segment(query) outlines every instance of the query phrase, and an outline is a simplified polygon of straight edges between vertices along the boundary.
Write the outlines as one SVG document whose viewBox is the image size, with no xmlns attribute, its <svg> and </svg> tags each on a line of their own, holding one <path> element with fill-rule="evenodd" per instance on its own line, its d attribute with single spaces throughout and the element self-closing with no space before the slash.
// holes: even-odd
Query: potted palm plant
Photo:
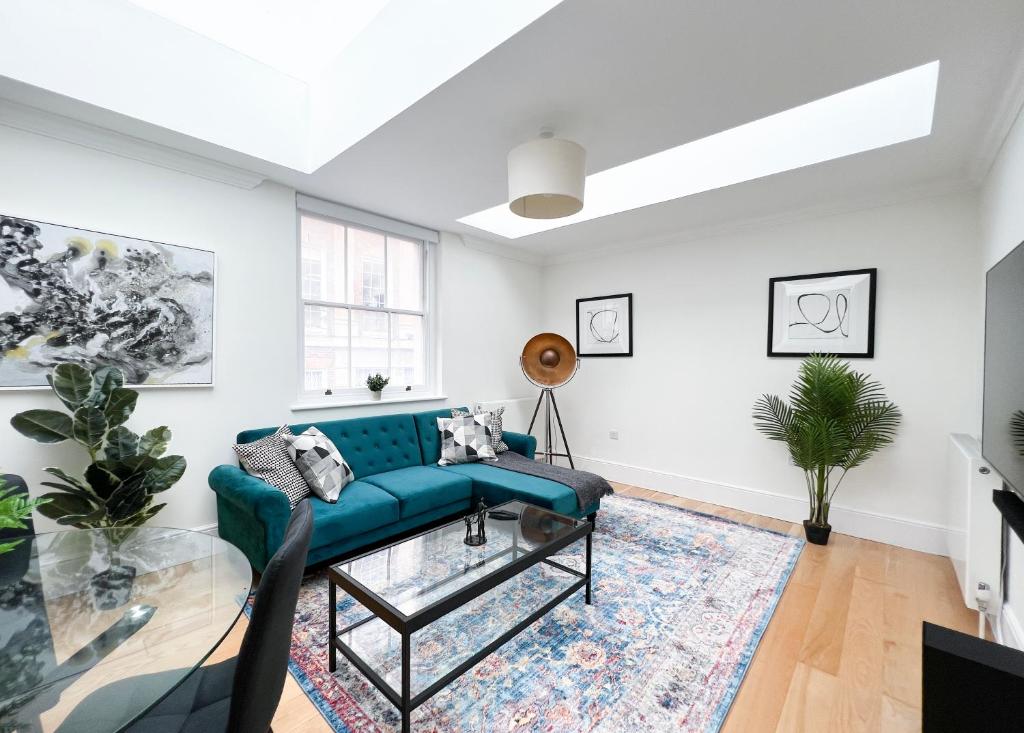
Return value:
<svg viewBox="0 0 1024 733">
<path fill-rule="evenodd" d="M 27 490 L 23 488 L 21 492 L 15 487 L 10 487 L 4 477 L 0 476 L 0 530 L 13 530 L 17 531 L 26 530 L 33 510 L 48 502 L 48 500 L 40 498 L 32 499 L 28 497 Z M 0 555 L 14 550 L 25 538 L 16 538 L 10 541 L 0 541 Z"/>
<path fill-rule="evenodd" d="M 862 464 L 880 449 L 894 442 L 901 418 L 900 408 L 886 398 L 882 386 L 867 375 L 851 370 L 849 365 L 833 356 L 811 355 L 802 362 L 788 403 L 778 396 L 765 394 L 755 402 L 753 413 L 756 428 L 768 438 L 786 443 L 792 463 L 803 471 L 810 505 L 809 518 L 803 522 L 807 541 L 816 544 L 827 544 L 830 532 L 829 511 L 834 496 L 848 471 Z"/>
</svg>

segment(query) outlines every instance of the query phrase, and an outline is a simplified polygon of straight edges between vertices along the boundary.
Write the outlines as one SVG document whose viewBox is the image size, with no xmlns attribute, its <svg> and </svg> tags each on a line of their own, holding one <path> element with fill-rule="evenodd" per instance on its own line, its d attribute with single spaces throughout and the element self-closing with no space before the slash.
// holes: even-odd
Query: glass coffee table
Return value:
<svg viewBox="0 0 1024 733">
<path fill-rule="evenodd" d="M 582 588 L 588 605 L 591 601 L 592 523 L 514 500 L 488 509 L 485 545 L 466 545 L 467 525 L 459 520 L 329 567 L 329 670 L 336 670 L 338 650 L 401 711 L 403 733 L 409 730 L 411 712 L 473 666 Z M 337 590 L 339 586 L 370 612 L 366 617 L 338 631 L 337 627 Z M 556 554 L 581 540 L 584 544 L 583 572 L 553 559 Z M 502 520 L 489 515 L 499 509 L 515 516 Z"/>
</svg>

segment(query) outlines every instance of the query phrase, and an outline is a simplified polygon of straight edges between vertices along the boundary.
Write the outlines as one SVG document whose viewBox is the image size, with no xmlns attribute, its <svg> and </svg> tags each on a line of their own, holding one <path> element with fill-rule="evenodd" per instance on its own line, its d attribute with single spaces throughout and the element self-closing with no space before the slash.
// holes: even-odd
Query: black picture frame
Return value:
<svg viewBox="0 0 1024 733">
<path fill-rule="evenodd" d="M 622 293 L 610 295 L 576 299 L 576 346 L 577 356 L 581 358 L 616 357 L 632 357 L 634 352 L 633 343 L 633 293 Z M 580 307 L 582 303 L 605 300 L 614 300 L 617 299 L 626 299 L 627 317 L 628 351 L 616 353 L 584 353 L 581 334 Z"/>
<path fill-rule="evenodd" d="M 786 357 L 803 358 L 815 352 L 801 352 L 777 351 L 775 347 L 774 329 L 776 284 L 785 282 L 829 278 L 853 275 L 868 275 L 868 307 L 867 346 L 864 351 L 844 352 L 828 351 L 824 353 L 845 358 L 874 358 L 876 311 L 877 268 L 864 268 L 860 269 L 777 277 L 770 278 L 768 287 L 767 357 Z"/>
</svg>

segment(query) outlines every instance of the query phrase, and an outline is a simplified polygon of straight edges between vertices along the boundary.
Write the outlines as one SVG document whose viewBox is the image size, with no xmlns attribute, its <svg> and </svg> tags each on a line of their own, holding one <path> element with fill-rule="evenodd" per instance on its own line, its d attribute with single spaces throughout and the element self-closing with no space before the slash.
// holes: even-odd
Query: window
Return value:
<svg viewBox="0 0 1024 733">
<path fill-rule="evenodd" d="M 301 396 L 309 398 L 326 395 L 366 396 L 365 378 L 377 372 L 390 377 L 389 391 L 428 391 L 430 384 L 428 333 L 427 242 L 303 212 L 300 216 L 300 270 L 302 303 Z"/>
</svg>

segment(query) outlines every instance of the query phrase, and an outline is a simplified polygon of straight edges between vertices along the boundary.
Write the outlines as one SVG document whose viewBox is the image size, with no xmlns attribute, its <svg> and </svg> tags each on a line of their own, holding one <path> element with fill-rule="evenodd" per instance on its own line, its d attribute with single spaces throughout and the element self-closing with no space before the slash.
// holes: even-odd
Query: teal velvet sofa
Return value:
<svg viewBox="0 0 1024 733">
<path fill-rule="evenodd" d="M 482 462 L 439 467 L 440 439 L 435 419 L 452 415 L 450 409 L 409 414 L 397 414 L 291 425 L 296 434 L 314 425 L 332 440 L 354 472 L 354 481 L 345 487 L 336 505 L 311 497 L 315 522 L 306 566 L 342 556 L 448 517 L 466 514 L 477 506 L 481 498 L 489 507 L 514 498 L 576 517 L 595 515 L 600 503 L 580 509 L 575 492 L 561 483 L 506 470 Z M 234 465 L 220 465 L 209 474 L 209 485 L 216 494 L 219 535 L 243 551 L 256 571 L 261 572 L 281 542 L 291 513 L 286 494 Z M 511 450 L 533 459 L 536 448 L 535 437 L 506 431 L 503 438 Z M 248 443 L 275 432 L 276 428 L 245 430 L 237 435 L 237 443 Z"/>
</svg>

